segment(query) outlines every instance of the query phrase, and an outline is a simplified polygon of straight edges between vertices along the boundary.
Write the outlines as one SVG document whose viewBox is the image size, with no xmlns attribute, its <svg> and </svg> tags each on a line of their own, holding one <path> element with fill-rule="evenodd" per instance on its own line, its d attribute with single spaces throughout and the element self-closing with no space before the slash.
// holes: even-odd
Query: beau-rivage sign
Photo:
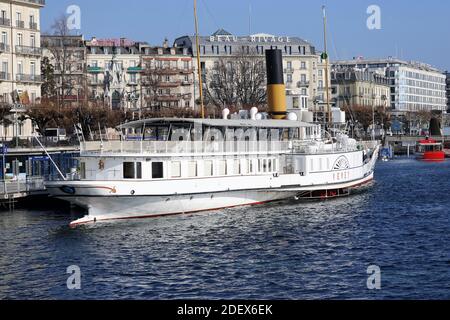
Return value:
<svg viewBox="0 0 450 320">
<path fill-rule="evenodd" d="M 286 36 L 259 35 L 255 35 L 247 37 L 240 37 L 232 35 L 219 35 L 215 36 L 210 36 L 209 39 L 210 42 L 234 42 L 245 41 L 265 43 L 268 42 L 277 43 L 290 43 L 291 41 L 290 37 Z"/>
</svg>

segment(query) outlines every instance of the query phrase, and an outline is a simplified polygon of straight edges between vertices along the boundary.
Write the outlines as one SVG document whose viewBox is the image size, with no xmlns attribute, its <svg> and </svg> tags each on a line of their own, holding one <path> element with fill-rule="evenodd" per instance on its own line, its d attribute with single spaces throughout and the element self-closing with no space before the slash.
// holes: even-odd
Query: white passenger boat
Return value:
<svg viewBox="0 0 450 320">
<path fill-rule="evenodd" d="M 283 83 L 282 59 L 280 50 L 267 50 L 268 82 L 268 105 L 272 119 L 265 119 L 254 107 L 244 119 L 228 119 L 228 111 L 224 110 L 223 119 L 193 119 L 169 118 L 147 119 L 129 123 L 120 127 L 123 137 L 130 132 L 136 134 L 133 140 L 81 142 L 80 170 L 77 179 L 53 182 L 48 182 L 46 186 L 51 195 L 82 207 L 88 211 L 88 215 L 79 220 L 72 222 L 71 226 L 108 220 L 151 217 L 189 213 L 240 206 L 253 205 L 292 198 L 326 198 L 348 195 L 352 190 L 368 184 L 373 180 L 375 164 L 379 154 L 379 144 L 375 142 L 358 142 L 343 134 L 329 135 L 320 125 L 301 122 L 296 119 L 295 115 L 286 113 L 285 87 Z"/>
<path fill-rule="evenodd" d="M 75 225 L 105 220 L 150 217 L 188 213 L 247 205 L 254 205 L 296 197 L 324 198 L 346 195 L 353 189 L 364 185 L 372 181 L 379 148 L 376 143 L 358 143 L 344 135 L 338 135 L 334 141 L 322 141 L 320 126 L 295 121 L 273 120 L 182 119 L 167 118 L 138 121 L 122 126 L 123 130 L 133 129 L 143 133 L 141 141 L 81 142 L 80 173 L 77 180 L 52 182 L 47 183 L 47 188 L 52 195 L 87 209 L 87 216 L 70 224 Z"/>
</svg>

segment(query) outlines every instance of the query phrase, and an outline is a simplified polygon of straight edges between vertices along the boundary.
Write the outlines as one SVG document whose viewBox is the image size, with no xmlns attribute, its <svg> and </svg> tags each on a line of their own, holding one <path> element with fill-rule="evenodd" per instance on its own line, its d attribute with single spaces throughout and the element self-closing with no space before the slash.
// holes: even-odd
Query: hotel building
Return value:
<svg viewBox="0 0 450 320">
<path fill-rule="evenodd" d="M 203 36 L 199 37 L 200 55 L 202 70 L 205 73 L 213 69 L 215 64 L 221 59 L 233 58 L 234 55 L 241 53 L 263 57 L 266 49 L 273 49 L 277 48 L 283 51 L 285 82 L 288 96 L 295 96 L 297 102 L 293 102 L 295 107 L 301 109 L 310 109 L 325 101 L 326 97 L 325 92 L 325 67 L 320 55 L 310 43 L 298 37 L 281 36 L 277 36 L 266 34 L 258 34 L 246 36 L 236 36 L 222 29 L 220 29 L 210 36 Z M 194 36 L 184 36 L 175 40 L 174 46 L 187 49 L 192 56 L 196 57 L 197 53 Z M 197 64 L 194 62 L 194 71 L 197 72 Z M 198 87 L 198 82 L 196 81 L 194 86 Z M 196 99 L 200 95 L 196 92 Z"/>
<path fill-rule="evenodd" d="M 388 58 L 389 59 L 373 60 L 358 59 L 347 61 L 337 61 L 333 63 L 335 68 L 349 68 L 372 71 L 383 75 L 390 80 L 390 108 L 392 113 L 400 115 L 410 112 L 426 111 L 430 111 L 434 110 L 443 111 L 447 110 L 446 91 L 446 76 L 436 69 L 428 65 L 422 63 L 412 62 L 408 62 L 396 59 Z"/>
<path fill-rule="evenodd" d="M 0 103 L 6 106 L 11 106 L 14 115 L 13 124 L 5 127 L 0 126 L 0 132 L 2 137 L 8 139 L 14 136 L 24 137 L 32 135 L 33 128 L 30 120 L 22 121 L 17 121 L 17 114 L 24 111 L 22 106 L 32 104 L 39 100 L 41 95 L 41 77 L 40 73 L 42 52 L 40 42 L 40 9 L 44 7 L 46 0 L 0 0 Z"/>
<path fill-rule="evenodd" d="M 332 91 L 334 106 L 341 108 L 354 106 L 373 107 L 379 108 L 380 107 L 385 108 L 390 107 L 390 83 L 388 78 L 375 72 L 372 72 L 368 70 L 363 70 L 348 68 L 334 68 L 331 72 Z"/>
</svg>

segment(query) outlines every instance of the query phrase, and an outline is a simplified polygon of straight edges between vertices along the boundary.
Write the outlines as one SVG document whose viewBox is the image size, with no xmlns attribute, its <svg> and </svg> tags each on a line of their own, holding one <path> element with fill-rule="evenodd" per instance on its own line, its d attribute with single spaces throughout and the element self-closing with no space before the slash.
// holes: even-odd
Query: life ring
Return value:
<svg viewBox="0 0 450 320">
<path fill-rule="evenodd" d="M 99 160 L 98 166 L 100 171 L 104 170 L 105 166 L 105 164 L 103 160 Z"/>
</svg>

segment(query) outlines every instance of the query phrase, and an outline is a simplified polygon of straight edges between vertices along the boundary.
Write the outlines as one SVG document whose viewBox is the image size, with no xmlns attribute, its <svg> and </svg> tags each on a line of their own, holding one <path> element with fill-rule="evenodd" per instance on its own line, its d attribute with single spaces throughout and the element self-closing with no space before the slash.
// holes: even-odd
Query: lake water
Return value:
<svg viewBox="0 0 450 320">
<path fill-rule="evenodd" d="M 174 217 L 102 224 L 74 229 L 67 227 L 70 221 L 82 216 L 84 212 L 65 206 L 47 206 L 51 201 L 42 199 L 35 207 L 0 213 L 0 299 L 270 299 L 450 299 L 450 162 L 429 164 L 406 159 L 378 164 L 374 189 L 350 197 L 322 202 L 305 202 L 291 201 L 269 205 Z M 81 290 L 68 290 L 66 269 L 73 264 L 81 269 Z M 367 285 L 367 267 L 377 265 L 381 270 L 381 290 L 368 290 Z"/>
</svg>

